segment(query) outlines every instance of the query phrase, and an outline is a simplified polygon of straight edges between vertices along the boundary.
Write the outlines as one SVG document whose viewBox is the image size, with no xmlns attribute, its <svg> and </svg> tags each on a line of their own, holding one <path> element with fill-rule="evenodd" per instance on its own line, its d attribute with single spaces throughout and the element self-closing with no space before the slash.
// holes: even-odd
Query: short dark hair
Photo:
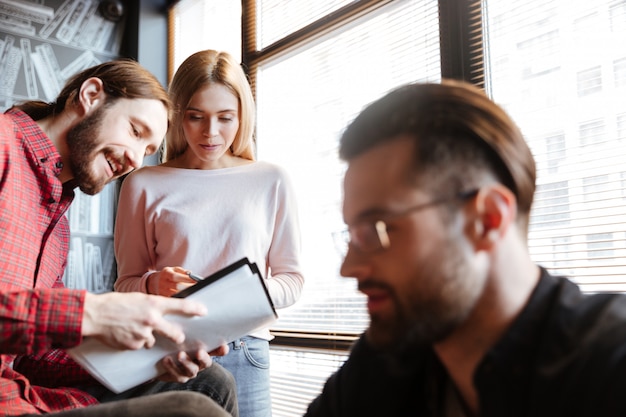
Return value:
<svg viewBox="0 0 626 417">
<path fill-rule="evenodd" d="M 345 130 L 340 140 L 339 156 L 347 161 L 378 145 L 404 137 L 411 137 L 415 144 L 414 173 L 425 175 L 430 183 L 421 185 L 440 191 L 441 186 L 454 188 L 450 192 L 459 192 L 480 184 L 471 184 L 487 172 L 513 192 L 517 200 L 518 211 L 526 228 L 535 190 L 536 169 L 534 160 L 520 130 L 504 110 L 487 97 L 481 89 L 466 82 L 445 80 L 440 83 L 419 83 L 405 85 L 394 90 L 367 106 Z"/>
</svg>

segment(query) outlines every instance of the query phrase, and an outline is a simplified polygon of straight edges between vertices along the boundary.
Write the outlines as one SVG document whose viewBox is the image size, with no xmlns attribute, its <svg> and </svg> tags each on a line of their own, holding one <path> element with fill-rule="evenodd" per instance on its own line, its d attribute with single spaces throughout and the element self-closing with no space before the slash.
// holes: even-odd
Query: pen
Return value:
<svg viewBox="0 0 626 417">
<path fill-rule="evenodd" d="M 199 282 L 203 280 L 203 278 L 189 271 L 187 274 L 190 278 L 197 282 Z"/>
</svg>

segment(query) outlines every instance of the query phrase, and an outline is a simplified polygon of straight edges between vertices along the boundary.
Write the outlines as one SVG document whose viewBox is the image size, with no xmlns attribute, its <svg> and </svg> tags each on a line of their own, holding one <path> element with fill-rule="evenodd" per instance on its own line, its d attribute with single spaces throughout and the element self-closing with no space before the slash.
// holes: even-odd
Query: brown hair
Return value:
<svg viewBox="0 0 626 417">
<path fill-rule="evenodd" d="M 107 105 L 119 98 L 137 99 L 136 98 L 160 100 L 169 112 L 171 108 L 170 101 L 166 91 L 154 75 L 135 61 L 128 59 L 120 59 L 106 62 L 89 68 L 75 75 L 69 79 L 55 101 L 51 103 L 47 103 L 40 101 L 29 101 L 16 106 L 36 120 L 59 114 L 63 111 L 68 103 L 72 104 L 77 102 L 80 89 L 85 80 L 94 77 L 98 78 L 102 81 L 104 90 L 107 96 Z"/>
<path fill-rule="evenodd" d="M 529 215 L 535 190 L 536 169 L 534 160 L 520 130 L 504 110 L 487 97 L 482 90 L 468 83 L 457 81 L 445 80 L 438 84 L 421 83 L 402 86 L 367 106 L 346 129 L 340 140 L 340 158 L 349 160 L 377 145 L 406 136 L 413 138 L 415 144 L 414 167 L 413 173 L 426 174 L 422 185 L 434 192 L 448 191 L 455 194 L 479 186 L 480 180 L 487 172 L 516 195 L 520 224 L 527 230 Z"/>
<path fill-rule="evenodd" d="M 172 126 L 166 138 L 166 148 L 164 161 L 171 160 L 183 154 L 188 146 L 184 136 L 182 125 L 185 111 L 194 94 L 205 86 L 217 83 L 228 87 L 239 100 L 239 129 L 231 147 L 233 155 L 254 161 L 254 141 L 253 137 L 255 122 L 255 105 L 250 85 L 243 69 L 229 53 L 212 50 L 204 50 L 195 53 L 188 57 L 180 66 L 174 76 L 169 89 L 171 99 L 174 104 L 174 112 Z"/>
</svg>

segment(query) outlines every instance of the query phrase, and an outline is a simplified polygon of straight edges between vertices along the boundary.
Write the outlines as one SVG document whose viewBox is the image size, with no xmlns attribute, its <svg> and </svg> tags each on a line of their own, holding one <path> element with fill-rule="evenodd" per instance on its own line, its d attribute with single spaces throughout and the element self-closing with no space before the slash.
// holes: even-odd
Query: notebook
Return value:
<svg viewBox="0 0 626 417">
<path fill-rule="evenodd" d="M 278 317 L 262 277 L 255 263 L 250 263 L 246 257 L 212 274 L 196 284 L 178 293 L 174 297 L 193 299 L 204 304 L 209 312 L 203 317 L 186 317 L 178 315 L 165 315 L 167 319 L 180 324 L 184 330 L 186 338 L 182 345 L 178 345 L 167 339 L 157 335 L 155 345 L 149 349 L 143 348 L 136 350 L 121 350 L 109 347 L 96 339 L 87 339 L 77 347 L 68 349 L 68 353 L 96 379 L 113 392 L 119 393 L 157 377 L 165 372 L 159 365 L 160 360 L 167 355 L 184 350 L 192 350 L 202 347 L 209 351 L 248 334 L 257 328 L 266 326 L 275 321 Z"/>
</svg>

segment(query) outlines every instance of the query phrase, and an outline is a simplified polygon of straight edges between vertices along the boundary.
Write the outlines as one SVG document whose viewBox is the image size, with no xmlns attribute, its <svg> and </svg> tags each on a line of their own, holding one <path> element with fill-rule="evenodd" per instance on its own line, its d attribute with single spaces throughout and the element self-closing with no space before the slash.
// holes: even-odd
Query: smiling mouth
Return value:
<svg viewBox="0 0 626 417">
<path fill-rule="evenodd" d="M 121 173 L 123 166 L 123 164 L 111 157 L 107 157 L 106 160 L 113 174 L 113 176 L 115 176 Z"/>
</svg>

